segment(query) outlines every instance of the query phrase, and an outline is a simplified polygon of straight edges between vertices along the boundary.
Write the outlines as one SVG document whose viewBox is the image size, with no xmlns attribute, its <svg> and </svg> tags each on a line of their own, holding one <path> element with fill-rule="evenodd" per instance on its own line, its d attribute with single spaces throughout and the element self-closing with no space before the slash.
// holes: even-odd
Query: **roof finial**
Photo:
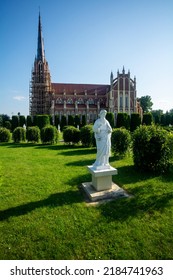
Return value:
<svg viewBox="0 0 173 280">
<path fill-rule="evenodd" d="M 113 72 L 111 70 L 110 79 L 110 83 L 112 86 L 113 82 Z"/>
</svg>

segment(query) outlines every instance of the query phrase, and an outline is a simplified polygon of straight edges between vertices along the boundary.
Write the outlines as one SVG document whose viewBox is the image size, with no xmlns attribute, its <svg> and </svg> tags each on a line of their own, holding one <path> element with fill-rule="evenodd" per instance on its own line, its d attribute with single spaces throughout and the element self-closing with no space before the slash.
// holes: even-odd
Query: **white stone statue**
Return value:
<svg viewBox="0 0 173 280">
<path fill-rule="evenodd" d="M 101 110 L 99 116 L 100 114 L 100 118 L 95 121 L 93 128 L 93 130 L 95 134 L 97 150 L 96 160 L 93 165 L 93 168 L 98 170 L 102 170 L 111 168 L 109 164 L 109 158 L 111 150 L 111 137 L 112 129 L 109 122 L 107 121 L 105 117 L 107 113 L 107 111 L 105 110 Z"/>
</svg>

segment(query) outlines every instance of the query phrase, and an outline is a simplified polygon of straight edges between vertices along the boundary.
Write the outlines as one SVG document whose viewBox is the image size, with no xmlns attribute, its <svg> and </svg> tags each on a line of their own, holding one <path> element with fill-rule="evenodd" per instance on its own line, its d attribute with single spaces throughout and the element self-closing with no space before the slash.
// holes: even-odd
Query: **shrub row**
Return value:
<svg viewBox="0 0 173 280">
<path fill-rule="evenodd" d="M 173 158 L 173 133 L 165 130 L 161 127 L 153 125 L 149 126 L 142 125 L 133 132 L 132 137 L 130 133 L 127 129 L 123 128 L 119 128 L 113 129 L 111 141 L 112 141 L 112 152 L 116 155 L 124 155 L 132 146 L 134 165 L 138 170 L 143 171 L 148 171 L 158 173 L 163 173 L 169 170 L 170 165 Z M 31 127 L 26 130 L 21 127 L 16 128 L 13 133 L 13 139 L 16 143 L 25 141 L 32 142 L 39 142 L 41 138 L 42 143 L 46 144 L 48 143 L 52 144 L 57 143 L 58 137 L 58 133 L 57 129 L 53 126 L 46 126 L 40 130 L 38 127 Z M 64 142 L 70 144 L 75 144 L 81 141 L 82 145 L 88 147 L 95 146 L 95 140 L 92 125 L 86 125 L 80 130 L 72 126 L 66 127 L 63 132 Z M 11 135 L 9 130 L 5 128 L 0 128 L 0 142 L 7 142 L 11 140 Z"/>
<path fill-rule="evenodd" d="M 0 142 L 9 142 L 11 139 L 11 135 L 10 131 L 6 128 L 0 127 Z"/>
<path fill-rule="evenodd" d="M 43 127 L 40 131 L 39 127 L 35 126 L 31 127 L 28 127 L 27 130 L 22 127 L 19 127 L 15 128 L 12 134 L 12 138 L 15 143 L 25 142 L 26 140 L 29 142 L 37 143 L 41 141 L 42 143 L 47 144 L 52 144 L 57 143 L 58 137 L 58 131 L 55 126 L 48 125 L 48 126 Z M 11 139 L 11 134 L 9 130 L 5 128 L 0 128 L 0 142 L 9 142 Z"/>
<path fill-rule="evenodd" d="M 73 126 L 66 126 L 63 131 L 63 139 L 66 144 L 76 144 L 80 142 L 81 140 L 82 145 L 86 147 L 96 146 L 95 145 L 95 140 L 94 136 L 93 127 L 92 125 L 87 125 L 83 127 L 82 126 L 81 130 Z"/>
<path fill-rule="evenodd" d="M 134 132 L 133 139 L 133 155 L 134 163 L 135 167 L 139 170 L 150 171 L 158 173 L 163 173 L 168 171 L 171 161 L 173 154 L 173 134 L 169 133 L 162 128 L 158 126 L 153 125 L 151 126 L 141 126 Z"/>
<path fill-rule="evenodd" d="M 127 129 L 123 128 L 116 128 L 118 129 L 113 129 L 112 133 L 111 142 L 112 147 L 112 151 L 114 154 L 115 155 L 121 156 L 125 155 L 128 150 L 130 149 L 131 139 L 131 135 L 129 131 Z"/>
</svg>

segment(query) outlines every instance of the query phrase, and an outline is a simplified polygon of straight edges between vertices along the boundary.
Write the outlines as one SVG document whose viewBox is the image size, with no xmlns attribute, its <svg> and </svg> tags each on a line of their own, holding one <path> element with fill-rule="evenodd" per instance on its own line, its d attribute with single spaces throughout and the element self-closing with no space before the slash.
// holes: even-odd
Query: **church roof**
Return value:
<svg viewBox="0 0 173 280">
<path fill-rule="evenodd" d="M 55 91 L 55 93 L 60 94 L 66 92 L 66 94 L 74 94 L 75 91 L 78 94 L 84 94 L 86 90 L 88 95 L 88 93 L 95 93 L 93 92 L 97 91 L 97 94 L 105 94 L 109 89 L 110 85 L 100 84 L 82 84 L 64 83 L 52 83 L 52 87 Z"/>
</svg>

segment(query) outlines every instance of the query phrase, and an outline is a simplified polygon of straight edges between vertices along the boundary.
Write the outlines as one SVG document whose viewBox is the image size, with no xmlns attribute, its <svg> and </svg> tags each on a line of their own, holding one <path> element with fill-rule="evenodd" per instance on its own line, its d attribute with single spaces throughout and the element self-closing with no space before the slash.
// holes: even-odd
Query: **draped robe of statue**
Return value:
<svg viewBox="0 0 173 280">
<path fill-rule="evenodd" d="M 105 116 L 107 112 L 104 110 L 103 109 L 100 113 L 100 117 L 99 119 L 95 121 L 93 128 L 95 135 L 97 150 L 96 160 L 93 165 L 94 168 L 97 169 L 105 169 L 110 168 L 109 162 L 109 158 L 111 151 L 111 137 L 112 129 L 109 123 L 105 118 Z"/>
</svg>

